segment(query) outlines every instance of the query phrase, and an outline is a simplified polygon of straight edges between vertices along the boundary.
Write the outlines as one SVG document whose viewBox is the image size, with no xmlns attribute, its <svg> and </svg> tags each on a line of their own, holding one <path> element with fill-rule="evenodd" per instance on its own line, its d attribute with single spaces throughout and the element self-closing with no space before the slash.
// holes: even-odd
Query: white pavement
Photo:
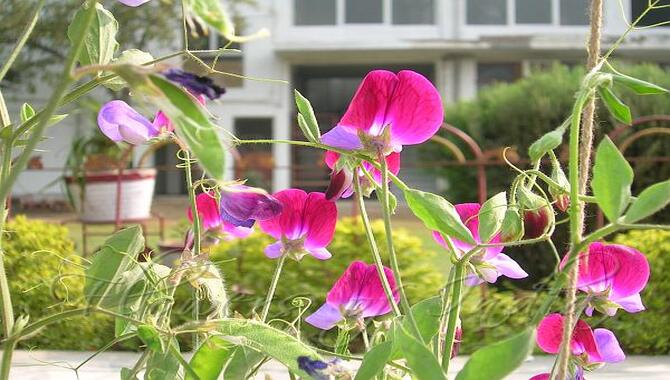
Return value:
<svg viewBox="0 0 670 380">
<path fill-rule="evenodd" d="M 124 352 L 108 352 L 100 355 L 79 369 L 78 376 L 72 369 L 88 357 L 91 352 L 57 351 L 16 351 L 14 358 L 10 379 L 15 380 L 98 380 L 119 379 L 120 368 L 132 366 L 138 355 L 134 353 Z M 625 379 L 664 380 L 670 379 L 670 356 L 634 356 L 628 358 L 625 362 L 606 366 L 597 371 L 588 375 L 588 380 L 621 380 Z M 515 380 L 527 380 L 534 375 L 548 370 L 551 366 L 553 358 L 546 356 L 538 356 L 527 361 L 513 374 L 506 379 Z M 273 380 L 283 380 L 289 377 L 283 373 L 281 365 L 271 362 L 262 368 L 262 373 L 256 379 L 267 379 L 266 374 Z M 457 372 L 463 365 L 467 358 L 463 357 L 458 357 L 452 367 L 453 374 Z"/>
</svg>

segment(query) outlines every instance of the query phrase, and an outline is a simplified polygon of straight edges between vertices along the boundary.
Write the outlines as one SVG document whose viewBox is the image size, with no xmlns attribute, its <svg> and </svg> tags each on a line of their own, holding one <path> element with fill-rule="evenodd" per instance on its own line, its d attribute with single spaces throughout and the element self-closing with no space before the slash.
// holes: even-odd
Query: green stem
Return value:
<svg viewBox="0 0 670 380">
<path fill-rule="evenodd" d="M 338 327 L 338 333 L 337 338 L 334 349 L 335 349 L 335 353 L 340 354 L 347 354 L 348 350 L 348 347 L 350 339 L 350 330 L 346 327 Z"/>
<path fill-rule="evenodd" d="M 5 224 L 8 216 L 8 210 L 7 205 L 9 201 L 9 197 L 0 198 L 0 297 L 2 298 L 0 303 L 2 311 L 3 338 L 8 338 L 12 333 L 14 322 L 14 316 L 10 290 L 4 264 L 4 255 L 5 253 L 3 245 Z M 0 179 L 3 183 L 8 176 L 10 171 L 12 148 L 11 144 L 7 141 L 5 141 L 3 152 L 3 156 L 2 165 L 0 169 Z"/>
<path fill-rule="evenodd" d="M 184 166 L 190 206 L 193 217 L 192 230 L 194 237 L 194 243 L 192 253 L 194 258 L 200 255 L 201 245 L 201 224 L 200 217 L 198 213 L 195 190 L 193 183 L 191 165 L 191 158 L 189 150 L 184 150 Z M 195 290 L 195 288 L 192 293 L 192 299 L 193 305 L 192 318 L 197 321 L 199 318 L 199 299 Z M 193 346 L 195 350 L 199 345 L 199 336 L 197 333 L 193 335 Z"/>
<path fill-rule="evenodd" d="M 0 70 L 0 82 L 3 80 L 6 74 L 12 66 L 33 30 L 36 24 L 41 10 L 44 5 L 45 0 L 40 0 L 36 6 L 33 14 L 30 20 L 23 31 L 19 39 L 10 54 L 6 61 Z"/>
<path fill-rule="evenodd" d="M 450 314 L 451 302 L 451 293 L 455 279 L 455 273 L 456 267 L 454 264 L 450 269 L 446 285 L 445 285 L 443 292 L 442 301 L 443 308 L 440 316 L 438 332 L 434 346 L 434 353 L 437 358 L 441 358 L 442 350 L 446 342 L 446 333 L 448 322 L 448 318 Z"/>
<path fill-rule="evenodd" d="M 374 235 L 365 205 L 361 189 L 360 180 L 358 176 L 354 174 L 354 192 L 367 239 L 379 277 L 383 288 L 395 316 L 400 316 L 401 313 L 395 301 L 389 281 L 385 274 L 383 262 Z"/>
<path fill-rule="evenodd" d="M 261 316 L 261 321 L 264 322 L 266 321 L 269 311 L 277 286 L 280 275 L 287 256 L 286 254 L 282 254 L 278 261 L 271 283 L 264 305 Z"/>
<path fill-rule="evenodd" d="M 464 271 L 466 262 L 460 261 L 454 265 L 454 282 L 449 304 L 449 315 L 447 325 L 447 330 L 445 336 L 446 340 L 443 353 L 442 354 L 442 366 L 444 373 L 448 373 L 451 358 L 451 354 L 453 347 L 456 333 L 456 329 L 461 307 L 461 293 L 464 277 Z"/>
</svg>

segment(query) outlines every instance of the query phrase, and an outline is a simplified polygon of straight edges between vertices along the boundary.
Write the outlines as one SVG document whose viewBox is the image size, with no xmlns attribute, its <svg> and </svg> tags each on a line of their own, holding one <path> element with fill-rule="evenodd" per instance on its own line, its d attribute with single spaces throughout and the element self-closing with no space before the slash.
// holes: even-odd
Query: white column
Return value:
<svg viewBox="0 0 670 380">
<path fill-rule="evenodd" d="M 273 139 L 287 140 L 291 139 L 291 129 L 294 125 L 293 121 L 295 117 L 293 103 L 293 93 L 292 86 L 284 86 L 279 106 L 273 121 Z M 275 167 L 273 171 L 273 191 L 278 191 L 290 187 L 291 183 L 291 155 L 292 147 L 287 144 L 273 144 L 272 148 Z M 290 78 L 290 64 L 283 64 L 283 78 Z"/>
<path fill-rule="evenodd" d="M 470 58 L 462 58 L 458 63 L 458 73 L 457 78 L 459 82 L 459 91 L 457 100 L 465 100 L 474 98 L 477 93 L 477 60 Z"/>
</svg>

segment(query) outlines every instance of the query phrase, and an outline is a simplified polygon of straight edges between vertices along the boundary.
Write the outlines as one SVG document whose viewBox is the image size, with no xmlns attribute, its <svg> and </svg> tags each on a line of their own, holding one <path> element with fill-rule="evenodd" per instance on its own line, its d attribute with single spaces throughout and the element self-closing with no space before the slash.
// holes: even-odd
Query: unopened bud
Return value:
<svg viewBox="0 0 670 380">
<path fill-rule="evenodd" d="M 516 208 L 508 208 L 504 216 L 503 220 L 500 234 L 500 238 L 502 242 L 508 242 L 517 241 L 522 238 L 524 232 L 523 227 L 523 223 L 520 214 Z"/>
<path fill-rule="evenodd" d="M 547 200 L 533 193 L 529 190 L 521 187 L 519 193 L 519 197 L 521 201 L 521 205 L 523 210 L 524 239 L 532 239 L 537 238 L 547 233 L 554 223 L 554 210 L 548 206 Z"/>
<path fill-rule="evenodd" d="M 351 188 L 353 181 L 353 172 L 349 169 L 345 167 L 339 170 L 335 169 L 332 171 L 329 185 L 325 193 L 326 200 L 334 201 L 340 198 L 347 190 Z"/>
<path fill-rule="evenodd" d="M 567 210 L 570 204 L 570 198 L 568 193 L 570 189 L 570 184 L 565 174 L 558 163 L 555 163 L 552 170 L 551 179 L 558 184 L 560 188 L 555 187 L 557 186 L 550 186 L 549 191 L 551 195 L 555 202 L 556 208 L 564 212 Z"/>
</svg>

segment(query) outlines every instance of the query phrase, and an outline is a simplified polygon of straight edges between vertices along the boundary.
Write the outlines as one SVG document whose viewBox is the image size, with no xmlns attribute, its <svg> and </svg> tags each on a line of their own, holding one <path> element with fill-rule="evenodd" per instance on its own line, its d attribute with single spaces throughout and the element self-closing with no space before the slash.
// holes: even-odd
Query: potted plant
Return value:
<svg viewBox="0 0 670 380">
<path fill-rule="evenodd" d="M 68 197 L 72 205 L 80 214 L 81 220 L 87 222 L 107 222 L 136 221 L 150 218 L 156 175 L 156 168 L 132 168 L 133 147 L 120 145 L 112 142 L 96 131 L 94 135 L 76 139 L 73 143 L 66 164 L 65 184 Z"/>
</svg>

